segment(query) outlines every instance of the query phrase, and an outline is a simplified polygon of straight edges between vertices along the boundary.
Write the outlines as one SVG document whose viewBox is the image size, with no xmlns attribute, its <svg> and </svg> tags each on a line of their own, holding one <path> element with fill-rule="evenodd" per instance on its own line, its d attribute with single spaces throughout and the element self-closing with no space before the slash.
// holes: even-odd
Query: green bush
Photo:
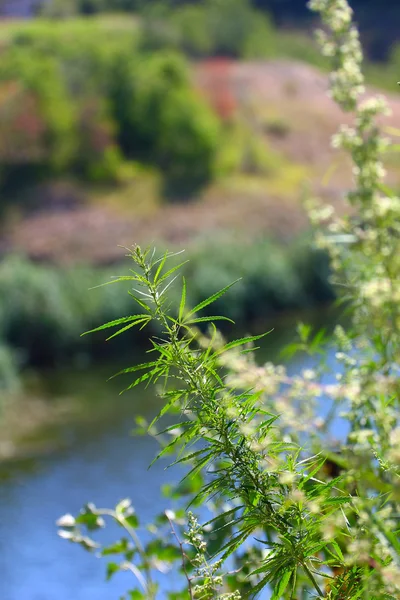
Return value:
<svg viewBox="0 0 400 600">
<path fill-rule="evenodd" d="M 0 339 L 20 351 L 21 357 L 24 362 L 40 364 L 56 362 L 76 352 L 90 352 L 90 346 L 79 335 L 96 321 L 96 314 L 111 318 L 118 313 L 128 311 L 130 306 L 129 297 L 118 297 L 112 285 L 101 289 L 100 292 L 82 293 L 82 289 L 86 290 L 101 283 L 105 274 L 111 275 L 112 270 L 98 270 L 82 267 L 62 269 L 34 264 L 27 260 L 16 256 L 8 256 L 0 265 Z"/>
<path fill-rule="evenodd" d="M 270 56 L 273 51 L 275 36 L 274 29 L 270 20 L 266 14 L 254 9 L 249 0 L 207 0 L 203 3 L 172 8 L 164 3 L 152 3 L 141 12 L 142 18 L 142 42 L 144 49 L 159 49 L 165 47 L 180 49 L 192 57 L 219 56 L 227 56 L 237 58 L 249 58 Z"/>
<path fill-rule="evenodd" d="M 203 298 L 212 295 L 216 290 L 216 286 L 222 287 L 240 278 L 228 296 L 224 296 L 217 301 L 213 309 L 229 317 L 239 323 L 248 323 L 255 319 L 269 318 L 280 311 L 305 308 L 321 302 L 331 302 L 335 295 L 329 283 L 329 264 L 326 256 L 317 251 L 313 251 L 305 241 L 294 242 L 290 249 L 266 239 L 257 239 L 249 242 L 239 235 L 237 239 L 211 238 L 200 241 L 188 254 L 190 260 L 184 271 L 186 279 L 190 282 L 189 293 L 190 304 L 195 305 Z"/>
<path fill-rule="evenodd" d="M 175 191 L 180 188 L 195 187 L 212 178 L 219 137 L 219 124 L 217 119 L 203 101 L 191 90 L 189 74 L 186 64 L 182 57 L 174 53 L 158 53 L 147 56 L 146 60 L 120 61 L 114 71 L 114 77 L 111 89 L 111 104 L 114 117 L 119 127 L 119 143 L 127 157 L 149 163 L 155 163 L 160 167 L 166 178 L 167 186 L 171 186 Z"/>
<path fill-rule="evenodd" d="M 80 334 L 102 321 L 112 320 L 132 310 L 132 300 L 128 293 L 122 295 L 119 288 L 111 285 L 88 291 L 124 270 L 123 264 L 108 268 L 83 267 L 61 268 L 36 264 L 19 256 L 9 256 L 0 263 L 0 341 L 18 350 L 23 362 L 40 364 L 58 362 L 78 353 L 119 353 L 128 339 L 122 338 L 123 343 L 97 344 L 90 338 L 81 338 Z M 183 271 L 190 284 L 190 301 L 194 306 L 206 295 L 214 294 L 217 286 L 226 284 L 238 278 L 243 277 L 233 290 L 231 296 L 221 298 L 216 305 L 219 310 L 243 325 L 254 319 L 265 319 L 280 311 L 305 308 L 319 302 L 332 300 L 333 292 L 328 283 L 327 258 L 309 250 L 306 244 L 300 243 L 290 251 L 266 239 L 250 241 L 222 237 L 218 239 L 202 239 L 187 252 L 190 261 Z"/>
<path fill-rule="evenodd" d="M 143 53 L 138 50 L 139 39 L 134 21 L 92 19 L 88 22 L 78 19 L 60 24 L 42 21 L 12 27 L 5 35 L 0 72 L 0 166 L 3 184 L 20 184 L 20 173 L 25 173 L 24 182 L 63 173 L 98 182 L 118 179 L 118 174 L 125 158 L 143 162 L 161 169 L 168 188 L 195 188 L 213 177 L 219 134 L 219 124 L 211 109 L 193 90 L 189 67 L 180 53 Z"/>
</svg>

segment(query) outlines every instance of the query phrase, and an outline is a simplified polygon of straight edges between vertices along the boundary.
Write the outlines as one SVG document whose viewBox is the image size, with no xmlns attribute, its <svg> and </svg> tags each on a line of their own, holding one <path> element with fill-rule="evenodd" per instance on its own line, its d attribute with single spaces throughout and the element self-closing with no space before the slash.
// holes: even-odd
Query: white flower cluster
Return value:
<svg viewBox="0 0 400 600">
<path fill-rule="evenodd" d="M 200 581 L 193 586 L 193 593 L 196 598 L 209 598 L 213 597 L 217 600 L 241 600 L 241 594 L 237 591 L 225 593 L 219 590 L 223 587 L 223 578 L 219 573 L 222 565 L 222 561 L 218 560 L 212 564 L 209 564 L 206 557 L 207 546 L 203 536 L 203 529 L 195 515 L 191 512 L 188 512 L 188 522 L 189 528 L 186 534 L 188 541 L 194 548 L 196 552 L 195 556 L 191 561 L 195 569 L 195 579 Z"/>
<path fill-rule="evenodd" d="M 352 11 L 346 0 L 310 0 L 309 8 L 320 13 L 324 22 L 331 32 L 330 38 L 323 30 L 318 32 L 319 41 L 324 55 L 336 59 L 340 67 L 332 73 L 330 78 L 332 98 L 346 110 L 354 110 L 359 97 L 364 91 L 364 78 L 361 70 L 362 54 L 358 31 L 352 24 Z"/>
</svg>

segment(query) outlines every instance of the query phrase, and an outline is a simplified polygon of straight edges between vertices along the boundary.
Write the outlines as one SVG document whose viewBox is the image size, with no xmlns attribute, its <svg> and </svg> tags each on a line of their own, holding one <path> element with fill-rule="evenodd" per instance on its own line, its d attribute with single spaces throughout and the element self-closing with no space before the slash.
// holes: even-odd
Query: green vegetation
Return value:
<svg viewBox="0 0 400 600">
<path fill-rule="evenodd" d="M 354 166 L 354 188 L 347 194 L 348 215 L 336 215 L 333 206 L 316 206 L 309 212 L 316 229 L 318 246 L 329 251 L 336 281 L 342 289 L 353 321 L 347 333 L 338 325 L 333 336 L 337 365 L 327 366 L 322 331 L 315 335 L 307 324 L 299 324 L 299 344 L 290 350 L 314 354 L 316 368 L 291 377 L 282 365 L 257 365 L 253 347 L 263 335 L 225 341 L 214 324 L 230 320 L 213 309 L 236 288 L 233 281 L 195 305 L 188 303 L 190 288 L 183 277 L 177 302 L 169 295 L 180 269 L 167 252 L 163 255 L 136 247 L 130 253 L 133 268 L 112 283 L 134 286 L 132 314 L 97 327 L 89 333 L 108 331 L 113 338 L 135 327 L 143 329 L 154 323 L 159 334 L 150 336 L 149 362 L 124 369 L 120 374 L 134 378 L 126 391 L 143 383 L 154 384 L 165 405 L 151 425 L 139 418 L 137 426 L 160 439 L 161 449 L 157 458 L 169 456 L 172 463 L 188 467 L 182 483 L 168 495 L 190 506 L 191 511 L 167 509 L 149 528 L 153 538 L 141 540 L 140 522 L 128 499 L 118 503 L 115 509 L 101 509 L 88 503 L 76 518 L 69 514 L 58 520 L 61 537 L 106 557 L 108 579 L 120 571 L 131 571 L 136 586 L 128 592 L 128 598 L 153 600 L 159 596 L 155 573 L 180 568 L 183 591 L 168 594 L 169 600 L 239 600 L 266 592 L 272 600 L 292 600 L 311 596 L 321 600 L 395 600 L 400 595 L 400 548 L 399 535 L 400 485 L 399 351 L 400 343 L 399 283 L 400 279 L 400 199 L 383 184 L 382 158 L 388 147 L 377 124 L 388 108 L 379 96 L 363 100 L 362 51 L 347 0 L 311 0 L 310 8 L 320 12 L 328 32 L 322 47 L 334 60 L 331 94 L 342 110 L 353 115 L 354 125 L 343 127 L 333 140 L 336 147 L 348 152 Z M 93 539 L 93 532 L 105 526 L 105 519 L 111 519 L 124 529 L 124 538 L 104 547 Z M 203 526 L 191 510 L 201 512 L 207 502 L 214 516 Z M 339 436 L 333 425 L 340 416 L 345 425 Z M 175 417 L 175 424 L 162 422 L 166 412 Z M 238 244 L 235 258 L 239 261 L 242 249 Z M 197 328 L 209 325 L 208 335 Z M 332 375 L 328 386 L 325 376 Z"/>
<path fill-rule="evenodd" d="M 173 6 L 163 2 L 112 6 L 116 11 L 133 8 L 138 12 L 130 16 L 94 14 L 110 8 L 110 3 L 82 2 L 66 13 L 73 14 L 82 12 L 90 16 L 61 20 L 38 19 L 27 23 L 13 23 L 0 26 L 1 53 L 0 76 L 0 189 L 3 193 L 3 202 L 15 192 L 36 182 L 66 176 L 96 184 L 107 183 L 116 184 L 126 176 L 131 162 L 142 163 L 162 172 L 166 195 L 187 198 L 201 186 L 230 169 L 229 161 L 220 169 L 220 156 L 225 153 L 228 123 L 222 124 L 203 98 L 194 91 L 189 60 L 220 56 L 241 59 L 260 59 L 285 58 L 305 61 L 323 69 L 328 69 L 328 61 L 319 53 L 313 40 L 303 33 L 276 29 L 266 13 L 257 11 L 248 0 L 206 0 L 206 2 Z M 367 65 L 368 81 L 392 89 L 398 72 L 399 52 L 396 46 L 386 66 Z M 230 90 L 225 90 L 227 104 L 237 103 Z M 225 107 L 226 114 L 217 114 L 225 119 L 235 111 L 233 106 Z M 59 10 L 46 3 L 46 9 L 56 16 Z M 69 4 L 62 2 L 65 11 Z"/>
<path fill-rule="evenodd" d="M 104 269 L 84 267 L 63 268 L 39 265 L 17 256 L 9 256 L 0 265 L 0 340 L 11 349 L 22 365 L 62 364 L 77 354 L 109 356 L 127 349 L 133 343 L 130 338 L 124 343 L 98 344 L 87 338 L 80 338 L 80 333 L 95 326 L 98 322 L 116 319 L 122 314 L 129 314 L 132 299 L 127 292 L 124 296 L 113 285 L 87 291 L 125 270 L 125 263 Z M 187 253 L 190 260 L 183 271 L 190 284 L 190 300 L 194 305 L 214 290 L 215 281 L 228 282 L 241 276 L 247 265 L 252 265 L 247 275 L 234 290 L 233 296 L 221 299 L 218 308 L 242 325 L 254 319 L 267 319 L 277 312 L 290 309 L 300 309 L 332 300 L 333 292 L 328 283 L 328 260 L 322 253 L 310 251 L 306 244 L 300 241 L 288 250 L 267 240 L 257 240 L 252 243 L 222 238 L 218 241 L 205 240 L 198 243 Z M 5 367 L 0 369 L 0 386 L 10 382 Z M 11 364 L 5 354 L 0 364 Z M 240 260 L 236 260 L 238 243 L 241 248 Z"/>
<path fill-rule="evenodd" d="M 254 9 L 248 0 L 220 0 L 216 2 L 212 0 L 206 0 L 201 4 L 189 5 L 173 8 L 164 3 L 151 4 L 141 11 L 143 32 L 142 42 L 145 48 L 156 49 L 169 47 L 181 50 L 189 56 L 194 58 L 214 56 L 222 56 L 236 58 L 259 58 L 273 55 L 276 33 L 271 22 L 266 15 Z"/>
<path fill-rule="evenodd" d="M 64 25 L 38 21 L 27 25 L 15 25 L 3 32 L 2 58 L 0 70 L 0 170 L 3 189 L 13 188 L 31 182 L 65 173 L 91 181 L 117 181 L 125 161 L 138 161 L 159 167 L 168 185 L 201 185 L 212 177 L 219 133 L 219 123 L 211 110 L 193 91 L 188 67 L 183 57 L 171 52 L 146 54 L 138 50 L 138 36 L 134 23 L 77 20 Z"/>
</svg>

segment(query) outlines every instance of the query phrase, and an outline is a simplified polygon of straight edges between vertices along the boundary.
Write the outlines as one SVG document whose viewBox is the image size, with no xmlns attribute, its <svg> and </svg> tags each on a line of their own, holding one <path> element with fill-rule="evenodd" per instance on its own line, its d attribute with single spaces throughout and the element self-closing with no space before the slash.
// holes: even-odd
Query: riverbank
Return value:
<svg viewBox="0 0 400 600">
<path fill-rule="evenodd" d="M 138 312 L 129 293 L 130 282 L 92 289 L 116 276 L 127 273 L 131 265 L 126 261 L 107 268 L 96 268 L 88 266 L 60 267 L 36 263 L 17 256 L 8 256 L 0 265 L 0 340 L 11 349 L 17 362 L 22 366 L 59 366 L 75 359 L 89 362 L 96 357 L 111 358 L 123 352 L 127 346 L 139 345 L 148 335 L 128 334 L 106 344 L 102 335 L 80 337 L 82 333 L 103 323 Z M 328 303 L 334 298 L 334 292 L 329 282 L 329 264 L 326 256 L 310 247 L 306 240 L 300 238 L 287 247 L 267 238 L 248 240 L 243 236 L 220 237 L 206 236 L 189 246 L 184 258 L 188 260 L 182 271 L 188 283 L 188 304 L 194 306 L 226 285 L 240 279 L 228 294 L 217 301 L 212 310 L 231 318 L 241 327 L 249 325 L 256 320 L 267 320 L 286 311 L 303 309 Z M 178 306 L 180 290 L 178 286 L 172 290 L 172 298 Z M 11 374 L 7 375 L 7 363 L 3 362 L 3 381 L 11 380 Z"/>
</svg>

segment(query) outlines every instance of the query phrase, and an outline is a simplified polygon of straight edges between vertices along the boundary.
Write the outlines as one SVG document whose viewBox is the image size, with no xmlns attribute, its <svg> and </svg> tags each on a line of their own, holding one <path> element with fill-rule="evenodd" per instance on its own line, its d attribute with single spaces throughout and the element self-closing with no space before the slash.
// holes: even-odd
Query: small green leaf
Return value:
<svg viewBox="0 0 400 600">
<path fill-rule="evenodd" d="M 185 324 L 187 325 L 191 325 L 196 323 L 207 322 L 212 322 L 218 320 L 222 320 L 227 321 L 233 324 L 235 324 L 233 320 L 227 317 L 221 316 L 211 316 L 207 317 L 204 317 L 196 318 L 186 322 Z"/>
<path fill-rule="evenodd" d="M 166 279 L 190 261 L 187 260 L 173 267 L 164 274 L 163 275 L 160 279 L 159 282 L 160 283 Z"/>
<path fill-rule="evenodd" d="M 136 302 L 140 306 L 146 311 L 151 313 L 151 308 L 143 301 L 136 296 L 131 292 L 129 291 L 128 293 Z"/>
<path fill-rule="evenodd" d="M 98 285 L 88 289 L 91 289 L 89 290 L 97 289 L 104 286 L 112 284 L 121 282 L 122 281 L 126 281 L 130 280 L 131 281 L 136 279 L 136 277 L 134 276 L 119 276 L 112 280 Z"/>
<path fill-rule="evenodd" d="M 109 378 L 110 381 L 112 379 L 123 374 L 127 374 L 133 372 L 139 371 L 140 370 L 149 369 L 154 366 L 158 364 L 158 361 L 154 361 L 146 363 L 142 363 L 138 365 L 126 368 L 118 372 Z"/>
<path fill-rule="evenodd" d="M 222 296 L 234 285 L 239 281 L 240 281 L 240 278 L 235 281 L 201 302 L 192 309 L 188 315 L 188 317 L 196 313 L 217 300 Z"/>
<path fill-rule="evenodd" d="M 146 598 L 146 596 L 141 591 L 137 590 L 133 590 L 128 592 L 129 596 L 129 600 L 145 600 Z"/>
<path fill-rule="evenodd" d="M 124 518 L 124 522 L 130 527 L 134 529 L 138 528 L 139 524 L 139 520 L 136 514 L 132 514 Z"/>
<path fill-rule="evenodd" d="M 85 332 L 80 335 L 83 336 L 96 332 L 120 325 L 126 323 L 130 323 L 138 320 L 143 318 L 143 313 L 138 315 L 133 315 L 117 319 L 106 323 L 98 327 L 91 330 Z"/>
<path fill-rule="evenodd" d="M 260 335 L 244 337 L 233 341 L 226 344 L 214 354 L 218 355 L 217 356 L 227 351 L 239 346 L 251 343 L 260 339 L 271 333 L 272 330 L 270 331 Z"/>
<path fill-rule="evenodd" d="M 179 310 L 179 314 L 178 318 L 180 322 L 182 321 L 184 313 L 186 300 L 186 281 L 184 277 L 183 276 L 182 283 L 182 293 L 181 297 Z"/>
<path fill-rule="evenodd" d="M 115 554 L 124 554 L 130 549 L 128 541 L 126 538 L 122 538 L 122 539 L 104 548 L 101 553 L 101 556 L 107 556 Z"/>
<path fill-rule="evenodd" d="M 157 372 L 157 369 L 152 371 L 144 374 L 138 378 L 126 388 L 120 392 L 120 395 L 124 394 L 123 393 L 132 389 L 138 385 L 154 376 Z"/>
<path fill-rule="evenodd" d="M 293 572 L 293 570 L 287 570 L 282 577 L 275 587 L 273 593 L 271 597 L 271 600 L 281 600 L 282 597 L 286 589 L 287 588 Z"/>
<path fill-rule="evenodd" d="M 160 262 L 154 277 L 154 284 L 156 284 L 163 268 L 166 261 L 168 257 L 168 252 L 165 252 Z"/>
<path fill-rule="evenodd" d="M 144 316 L 144 317 L 130 324 L 119 330 L 107 338 L 106 337 L 106 341 L 108 341 L 112 339 L 130 329 L 142 323 L 145 324 L 150 323 L 148 322 L 152 319 L 151 318 L 150 316 Z M 141 329 L 142 329 L 144 325 L 143 325 Z"/>
<path fill-rule="evenodd" d="M 114 574 L 120 570 L 120 566 L 117 563 L 111 562 L 107 564 L 106 578 L 108 582 Z"/>
</svg>

